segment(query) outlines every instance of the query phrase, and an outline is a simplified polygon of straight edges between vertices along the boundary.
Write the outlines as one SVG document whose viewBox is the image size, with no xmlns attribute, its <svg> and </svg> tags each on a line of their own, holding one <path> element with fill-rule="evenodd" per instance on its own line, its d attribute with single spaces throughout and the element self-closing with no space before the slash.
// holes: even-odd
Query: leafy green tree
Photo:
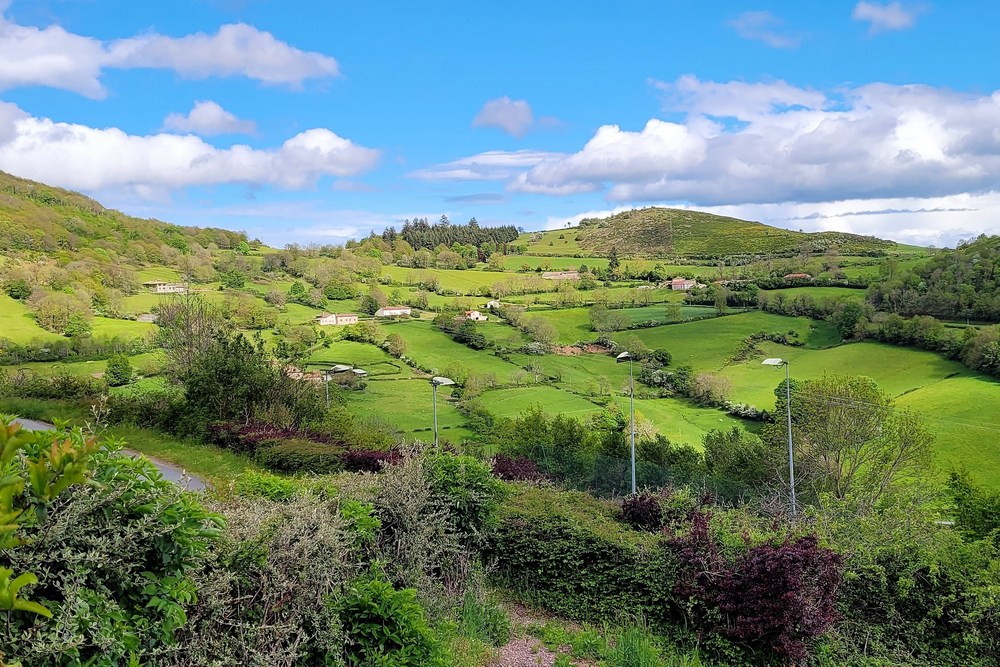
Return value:
<svg viewBox="0 0 1000 667">
<path fill-rule="evenodd" d="M 243 289 L 246 284 L 247 277 L 245 273 L 237 269 L 231 269 L 231 270 L 224 272 L 220 277 L 221 282 L 224 287 L 231 289 Z"/>
<path fill-rule="evenodd" d="M 23 300 L 28 298 L 31 294 L 31 288 L 27 281 L 23 278 L 17 278 L 8 283 L 6 287 L 7 294 L 12 298 L 18 300 Z"/>
<path fill-rule="evenodd" d="M 122 386 L 128 384 L 132 380 L 134 372 L 133 368 L 127 356 L 123 354 L 119 354 L 112 357 L 108 360 L 104 376 L 109 386 L 114 387 Z"/>
<path fill-rule="evenodd" d="M 241 255 L 245 256 L 250 254 L 251 250 L 249 243 L 246 241 L 240 241 L 236 246 L 235 251 Z"/>
</svg>

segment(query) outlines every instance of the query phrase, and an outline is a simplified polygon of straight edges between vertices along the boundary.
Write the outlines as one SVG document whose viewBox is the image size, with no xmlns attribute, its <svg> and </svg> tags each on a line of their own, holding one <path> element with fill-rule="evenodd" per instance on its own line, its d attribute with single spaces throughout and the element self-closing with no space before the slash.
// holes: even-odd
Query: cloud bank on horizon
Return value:
<svg viewBox="0 0 1000 667">
<path fill-rule="evenodd" d="M 320 30 L 323 20 L 306 29 L 277 20 L 280 8 L 260 4 L 252 21 L 212 14 L 196 2 L 170 22 L 159 13 L 90 33 L 80 15 L 69 16 L 78 29 L 32 14 L 28 3 L 0 3 L 0 170 L 107 198 L 124 210 L 192 224 L 200 222 L 247 228 L 270 242 L 344 238 L 430 211 L 531 228 L 560 227 L 584 217 L 645 205 L 692 207 L 796 228 L 839 229 L 922 243 L 947 243 L 982 232 L 1000 231 L 1000 79 L 985 65 L 949 82 L 931 60 L 911 56 L 913 72 L 894 82 L 872 70 L 867 55 L 900 51 L 898 42 L 923 29 L 922 14 L 944 15 L 954 8 L 863 0 L 837 14 L 837 40 L 851 34 L 857 59 L 825 60 L 820 48 L 830 21 L 804 10 L 781 12 L 750 10 L 727 16 L 703 9 L 681 19 L 715 28 L 735 55 L 706 63 L 707 77 L 690 68 L 664 78 L 662 63 L 597 58 L 575 65 L 574 42 L 523 42 L 527 57 L 483 45 L 477 52 L 446 44 L 390 47 L 393 33 L 413 21 L 383 19 L 381 49 L 351 35 L 349 16 L 334 40 Z M 525 33 L 526 23 L 513 15 L 491 23 L 497 35 Z M 624 36 L 605 51 L 639 49 L 636 37 Z M 584 26 L 614 39 L 614 25 Z M 534 107 L 554 110 L 559 117 L 537 116 Z M 263 27 L 270 22 L 282 27 L 281 37 Z M 824 61 L 831 74 L 815 76 Z M 567 93 L 591 87 L 592 96 Z"/>
</svg>

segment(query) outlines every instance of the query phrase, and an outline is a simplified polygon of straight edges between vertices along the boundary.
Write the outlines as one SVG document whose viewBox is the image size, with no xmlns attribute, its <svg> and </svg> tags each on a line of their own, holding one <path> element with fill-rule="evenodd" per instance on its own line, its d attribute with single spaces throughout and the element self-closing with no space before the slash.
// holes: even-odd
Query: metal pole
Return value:
<svg viewBox="0 0 1000 667">
<path fill-rule="evenodd" d="M 634 387 L 632 359 L 630 355 L 629 361 L 630 375 L 630 430 L 631 452 L 631 489 L 632 495 L 636 495 L 636 455 L 635 442 L 634 401 Z"/>
<path fill-rule="evenodd" d="M 786 360 L 785 365 L 786 371 L 786 402 L 787 418 L 788 440 L 789 472 L 790 476 L 790 494 L 792 514 L 794 517 L 797 513 L 796 494 L 795 488 L 794 469 L 791 410 L 790 403 L 790 383 L 789 364 Z"/>
<path fill-rule="evenodd" d="M 329 389 L 329 384 L 330 376 L 329 371 L 325 371 L 324 374 L 325 382 L 326 408 L 328 411 L 330 406 Z"/>
<path fill-rule="evenodd" d="M 438 446 L 438 427 L 437 416 L 436 401 L 437 385 L 432 383 L 433 395 L 433 415 L 434 437 L 434 445 L 436 449 Z"/>
</svg>

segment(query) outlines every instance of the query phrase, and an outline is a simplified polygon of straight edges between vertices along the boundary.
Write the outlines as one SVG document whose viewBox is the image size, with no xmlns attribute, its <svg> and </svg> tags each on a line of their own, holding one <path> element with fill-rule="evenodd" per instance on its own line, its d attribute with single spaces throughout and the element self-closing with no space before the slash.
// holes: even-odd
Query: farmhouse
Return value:
<svg viewBox="0 0 1000 667">
<path fill-rule="evenodd" d="M 466 310 L 463 315 L 464 319 L 474 321 L 488 321 L 488 316 L 484 315 L 478 310 Z"/>
<path fill-rule="evenodd" d="M 377 310 L 374 317 L 388 317 L 386 318 L 409 316 L 411 313 L 411 308 L 403 306 L 387 306 Z"/>
<path fill-rule="evenodd" d="M 567 271 L 554 271 L 544 272 L 540 275 L 543 279 L 554 280 L 580 280 L 580 275 L 579 271 L 573 270 Z"/>
<path fill-rule="evenodd" d="M 492 300 L 486 303 L 486 309 L 491 310 L 500 310 L 502 306 L 500 300 Z"/>
<path fill-rule="evenodd" d="M 328 326 L 332 325 L 337 326 L 349 325 L 358 323 L 358 316 L 355 314 L 336 314 L 324 313 L 315 317 L 316 323 L 320 326 Z"/>
<path fill-rule="evenodd" d="M 182 284 L 169 283 L 162 281 L 146 281 L 142 285 L 154 293 L 163 294 L 173 294 L 175 293 L 182 294 L 188 291 L 186 286 Z"/>
<path fill-rule="evenodd" d="M 688 279 L 681 277 L 676 277 L 669 281 L 670 289 L 676 291 L 686 291 L 692 289 L 698 285 L 697 281 L 693 279 Z"/>
<path fill-rule="evenodd" d="M 784 279 L 789 280 L 812 280 L 812 275 L 805 273 L 790 273 L 783 276 Z"/>
</svg>

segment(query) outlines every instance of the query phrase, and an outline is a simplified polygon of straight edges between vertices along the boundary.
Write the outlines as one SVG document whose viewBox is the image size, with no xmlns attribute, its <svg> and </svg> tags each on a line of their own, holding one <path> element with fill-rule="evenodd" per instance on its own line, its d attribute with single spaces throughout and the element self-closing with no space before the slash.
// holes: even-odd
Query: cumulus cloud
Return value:
<svg viewBox="0 0 1000 667">
<path fill-rule="evenodd" d="M 188 132 L 206 136 L 230 134 L 253 134 L 257 130 L 254 121 L 242 120 L 213 101 L 196 101 L 191 111 L 187 114 L 171 113 L 164 119 L 164 129 L 182 132 Z"/>
<path fill-rule="evenodd" d="M 853 8 L 852 17 L 855 21 L 866 22 L 870 24 L 869 32 L 873 34 L 886 31 L 894 31 L 912 28 L 916 23 L 918 15 L 926 11 L 926 7 L 922 5 L 914 6 L 905 6 L 899 2 L 878 3 L 862 0 Z"/>
<path fill-rule="evenodd" d="M 473 127 L 495 127 L 514 137 L 522 137 L 534 123 L 533 113 L 529 104 L 523 100 L 513 100 L 507 96 L 488 101 L 474 118 L 472 123 Z"/>
<path fill-rule="evenodd" d="M 507 184 L 514 191 L 560 194 L 606 189 L 609 202 L 683 201 L 702 206 L 742 203 L 839 201 L 845 199 L 948 195 L 994 191 L 1000 178 L 1000 91 L 989 95 L 966 94 L 920 85 L 870 84 L 826 94 L 798 88 L 782 81 L 758 84 L 701 82 L 689 76 L 672 83 L 660 83 L 670 112 L 686 112 L 682 121 L 651 120 L 638 132 L 611 125 L 603 127 L 576 153 L 543 156 L 535 165 L 516 169 Z M 742 109 L 739 98 L 748 100 Z"/>
<path fill-rule="evenodd" d="M 213 77 L 241 76 L 267 83 L 299 87 L 308 79 L 339 76 L 338 64 L 334 58 L 320 53 L 303 51 L 277 39 L 269 33 L 243 23 L 222 26 L 215 34 L 198 33 L 181 37 L 170 37 L 153 33 L 107 42 L 69 32 L 57 25 L 41 28 L 17 25 L 2 16 L 4 5 L 0 6 L 0 89 L 39 85 L 71 91 L 92 98 L 103 98 L 107 93 L 100 79 L 104 69 L 156 68 L 173 70 L 183 77 L 193 79 Z"/>
<path fill-rule="evenodd" d="M 320 128 L 307 130 L 292 137 L 275 149 L 256 149 L 242 144 L 220 149 L 193 135 L 156 134 L 150 135 L 131 135 L 117 128 L 95 128 L 34 117 L 9 104 L 0 106 L 0 169 L 25 177 L 69 188 L 91 192 L 114 188 L 127 188 L 136 192 L 152 194 L 193 185 L 240 183 L 299 188 L 310 186 L 323 176 L 351 177 L 373 168 L 379 159 L 379 151 L 355 144 L 327 129 Z"/>
<path fill-rule="evenodd" d="M 773 48 L 792 49 L 798 47 L 801 43 L 802 39 L 801 35 L 788 33 L 784 20 L 769 11 L 748 11 L 742 13 L 729 22 L 729 26 L 735 29 L 739 35 L 745 39 L 762 42 Z"/>
</svg>

